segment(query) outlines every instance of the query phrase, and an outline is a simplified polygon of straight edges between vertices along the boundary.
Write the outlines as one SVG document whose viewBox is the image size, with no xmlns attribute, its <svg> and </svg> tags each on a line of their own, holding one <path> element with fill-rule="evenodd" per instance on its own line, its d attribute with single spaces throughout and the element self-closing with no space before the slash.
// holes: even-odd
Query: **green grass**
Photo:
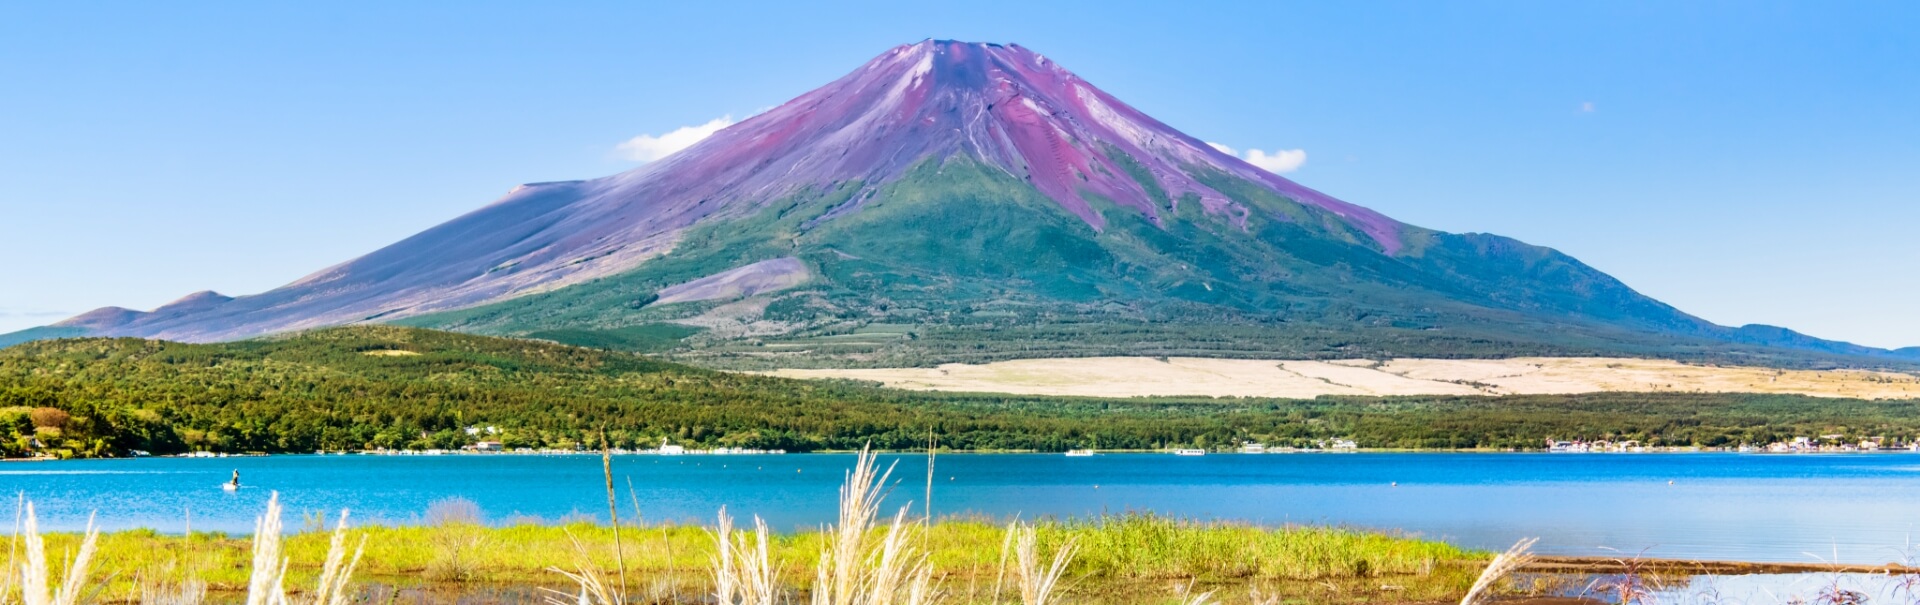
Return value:
<svg viewBox="0 0 1920 605">
<path fill-rule="evenodd" d="M 1044 551 L 1072 539 L 1080 546 L 1066 576 L 1073 595 L 1139 596 L 1142 590 L 1157 596 L 1175 582 L 1192 581 L 1242 594 L 1251 585 L 1293 596 L 1325 596 L 1327 585 L 1342 587 L 1348 600 L 1377 595 L 1382 584 L 1403 588 L 1385 596 L 1408 601 L 1446 600 L 1463 594 L 1490 555 L 1437 542 L 1326 527 L 1263 528 L 1241 525 L 1184 521 L 1150 516 L 1126 516 L 1084 521 L 1041 521 L 1036 526 Z M 614 570 L 613 532 L 606 526 L 587 524 L 486 527 L 453 524 L 444 526 L 360 527 L 350 531 L 368 537 L 356 579 L 399 586 L 566 586 L 565 580 L 548 569 L 572 567 L 583 551 L 601 569 Z M 248 537 L 198 532 L 189 537 L 138 530 L 103 534 L 93 576 L 115 578 L 104 596 L 120 599 L 134 595 L 136 578 L 150 581 L 198 577 L 216 592 L 245 590 L 250 553 Z M 622 528 L 622 554 L 635 590 L 675 590 L 688 595 L 707 589 L 714 548 L 709 530 L 696 526 L 658 525 Z M 984 601 L 996 574 L 1006 527 L 978 520 L 948 519 L 930 526 L 923 543 L 942 589 L 966 602 Z M 782 581 L 803 587 L 810 583 L 823 538 L 817 531 L 778 535 L 772 542 L 773 559 L 782 563 Z M 322 530 L 288 536 L 283 547 L 290 562 L 288 586 L 311 586 L 326 553 L 328 534 Z M 464 580 L 449 580 L 433 572 L 457 555 L 469 573 Z M 49 535 L 49 552 L 68 552 L 77 545 L 78 535 Z"/>
</svg>

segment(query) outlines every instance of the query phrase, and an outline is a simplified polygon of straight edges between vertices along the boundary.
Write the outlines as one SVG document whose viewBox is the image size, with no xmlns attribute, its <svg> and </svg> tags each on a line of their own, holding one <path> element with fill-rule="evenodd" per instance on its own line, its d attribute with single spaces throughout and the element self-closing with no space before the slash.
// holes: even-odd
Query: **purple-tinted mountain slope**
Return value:
<svg viewBox="0 0 1920 605">
<path fill-rule="evenodd" d="M 1334 199 L 1236 159 L 1137 111 L 1040 55 L 1019 46 L 926 41 L 891 49 L 843 78 L 720 132 L 669 158 L 625 173 L 595 180 L 522 185 L 496 203 L 385 248 L 265 293 L 200 306 L 183 314 L 173 304 L 151 313 L 95 311 L 60 324 L 105 334 L 211 341 L 462 308 L 618 273 L 672 248 L 677 232 L 709 216 L 740 215 L 795 191 L 845 182 L 886 183 L 925 158 L 967 154 L 1028 182 L 1097 229 L 1105 224 L 1082 194 L 1095 193 L 1157 221 L 1175 209 L 1156 206 L 1147 191 L 1102 151 L 1109 145 L 1138 159 L 1173 200 L 1192 193 L 1208 213 L 1243 219 L 1250 211 L 1189 176 L 1198 165 L 1262 184 L 1283 196 L 1342 215 L 1389 254 L 1401 249 L 1401 224 L 1373 211 Z M 826 218 L 859 209 L 859 199 Z"/>
</svg>

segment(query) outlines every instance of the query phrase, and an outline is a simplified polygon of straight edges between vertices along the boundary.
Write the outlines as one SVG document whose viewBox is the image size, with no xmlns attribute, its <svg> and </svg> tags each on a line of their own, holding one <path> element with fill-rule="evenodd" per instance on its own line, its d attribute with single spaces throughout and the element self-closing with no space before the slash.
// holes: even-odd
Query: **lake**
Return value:
<svg viewBox="0 0 1920 605">
<path fill-rule="evenodd" d="M 1084 458 L 1037 454 L 950 454 L 937 457 L 932 498 L 935 514 L 980 514 L 1000 518 L 1078 517 L 1135 511 L 1272 525 L 1303 523 L 1395 530 L 1496 551 L 1527 535 L 1541 538 L 1536 551 L 1552 554 L 1743 560 L 1875 563 L 1899 560 L 1920 518 L 1920 454 L 1672 454 L 1319 453 L 1183 457 L 1163 454 L 1110 454 Z M 209 459 L 170 458 L 0 463 L 0 492 L 23 493 L 35 503 L 44 528 L 78 530 L 93 511 L 105 529 L 212 530 L 247 533 L 271 491 L 279 491 L 288 507 L 288 526 L 299 527 L 298 513 L 351 509 L 356 522 L 417 523 L 435 500 L 460 496 L 478 504 L 491 523 L 607 516 L 599 456 L 480 455 L 442 456 L 308 455 Z M 707 522 L 723 504 L 738 517 L 760 515 L 778 529 L 812 527 L 832 519 L 837 486 L 855 458 L 841 454 L 707 456 L 616 455 L 613 463 L 622 516 L 629 517 L 636 497 L 647 521 Z M 912 501 L 917 512 L 926 491 L 925 455 L 882 456 L 897 465 L 891 507 Z M 237 468 L 246 487 L 232 494 L 216 488 Z"/>
</svg>

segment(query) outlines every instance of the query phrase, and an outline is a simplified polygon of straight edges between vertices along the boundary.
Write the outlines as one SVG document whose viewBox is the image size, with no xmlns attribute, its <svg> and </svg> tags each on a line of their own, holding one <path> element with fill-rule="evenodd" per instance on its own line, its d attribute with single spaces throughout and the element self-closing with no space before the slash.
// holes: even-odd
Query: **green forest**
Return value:
<svg viewBox="0 0 1920 605">
<path fill-rule="evenodd" d="M 373 449 L 454 449 L 486 437 L 511 448 L 598 447 L 602 433 L 616 447 L 647 448 L 667 440 L 691 447 L 738 447 L 803 451 L 855 449 L 865 443 L 896 450 L 924 448 L 931 433 L 943 449 L 976 450 L 1155 449 L 1173 447 L 1228 448 L 1243 442 L 1304 446 L 1331 438 L 1355 439 L 1361 447 L 1420 449 L 1538 449 L 1546 439 L 1637 439 L 1649 445 L 1729 446 L 1827 434 L 1909 441 L 1920 434 L 1920 401 L 1871 401 L 1774 395 L 1616 393 L 1554 396 L 1271 399 L 1237 398 L 1174 398 L 1098 399 L 899 391 L 854 382 L 802 381 L 701 369 L 633 354 L 547 343 L 399 327 L 349 327 L 258 340 L 204 345 L 124 338 L 39 341 L 0 350 L 0 452 L 7 456 L 103 457 L 194 452 L 301 452 Z M 468 427 L 497 428 L 495 437 L 469 435 Z"/>
</svg>

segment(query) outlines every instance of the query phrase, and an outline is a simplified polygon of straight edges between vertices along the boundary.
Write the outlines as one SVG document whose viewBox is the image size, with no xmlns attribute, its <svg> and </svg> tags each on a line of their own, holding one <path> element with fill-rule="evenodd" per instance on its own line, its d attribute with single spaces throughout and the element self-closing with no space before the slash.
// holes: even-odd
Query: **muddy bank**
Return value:
<svg viewBox="0 0 1920 605">
<path fill-rule="evenodd" d="M 1641 572 L 1675 575 L 1731 575 L 1754 574 L 1838 573 L 1904 574 L 1920 573 L 1920 567 L 1889 563 L 1874 565 L 1852 564 L 1750 562 L 1646 558 L 1634 559 L 1617 558 L 1537 556 L 1533 562 L 1521 569 L 1525 572 L 1563 574 L 1595 574 L 1618 573 L 1630 563 Z"/>
</svg>

